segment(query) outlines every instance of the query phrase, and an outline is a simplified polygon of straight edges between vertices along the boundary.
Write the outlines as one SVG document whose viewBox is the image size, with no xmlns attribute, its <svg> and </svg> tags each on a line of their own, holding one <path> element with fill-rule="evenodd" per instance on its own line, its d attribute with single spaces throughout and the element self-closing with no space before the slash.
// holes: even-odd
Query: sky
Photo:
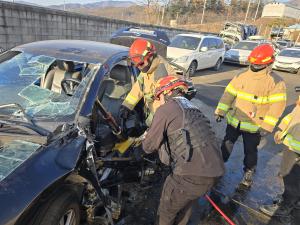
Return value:
<svg viewBox="0 0 300 225">
<path fill-rule="evenodd" d="M 64 0 L 22 0 L 24 1 L 36 4 L 43 5 L 48 5 L 63 4 L 64 2 Z M 82 3 L 80 4 L 89 3 L 98 2 L 102 0 L 65 0 L 66 5 L 68 3 Z M 5 0 L 7 1 L 11 1 L 11 2 L 14 0 Z M 136 0 L 130 0 L 128 1 L 133 1 L 133 2 Z M 125 0 L 119 0 L 122 1 L 127 1 Z"/>
</svg>

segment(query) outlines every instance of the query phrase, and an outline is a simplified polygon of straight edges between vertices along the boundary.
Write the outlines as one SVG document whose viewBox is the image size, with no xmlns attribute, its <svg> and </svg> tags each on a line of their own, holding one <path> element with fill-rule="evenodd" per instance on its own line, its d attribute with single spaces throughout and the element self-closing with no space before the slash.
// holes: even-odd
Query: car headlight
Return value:
<svg viewBox="0 0 300 225">
<path fill-rule="evenodd" d="M 181 57 L 180 57 L 176 59 L 175 60 L 176 63 L 183 63 L 188 61 L 189 57 L 190 56 L 183 56 Z"/>
</svg>

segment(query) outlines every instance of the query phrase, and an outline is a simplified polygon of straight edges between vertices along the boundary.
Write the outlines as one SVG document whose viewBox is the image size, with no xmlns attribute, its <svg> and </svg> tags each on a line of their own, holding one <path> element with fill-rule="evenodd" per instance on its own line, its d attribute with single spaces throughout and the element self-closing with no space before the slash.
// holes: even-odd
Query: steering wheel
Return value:
<svg viewBox="0 0 300 225">
<path fill-rule="evenodd" d="M 61 86 L 63 91 L 66 95 L 73 96 L 74 93 L 76 89 L 79 85 L 81 81 L 79 79 L 73 78 L 66 78 L 61 81 Z"/>
</svg>

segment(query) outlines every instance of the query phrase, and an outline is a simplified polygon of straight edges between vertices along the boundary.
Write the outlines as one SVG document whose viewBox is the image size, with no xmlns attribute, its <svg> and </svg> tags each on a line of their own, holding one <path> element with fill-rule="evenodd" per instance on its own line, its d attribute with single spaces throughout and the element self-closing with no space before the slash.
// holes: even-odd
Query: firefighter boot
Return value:
<svg viewBox="0 0 300 225">
<path fill-rule="evenodd" d="M 246 188 L 250 188 L 251 184 L 252 186 L 253 180 L 253 176 L 255 172 L 255 169 L 247 169 L 244 173 L 243 179 L 242 180 L 239 185 L 242 189 L 243 187 Z"/>
</svg>

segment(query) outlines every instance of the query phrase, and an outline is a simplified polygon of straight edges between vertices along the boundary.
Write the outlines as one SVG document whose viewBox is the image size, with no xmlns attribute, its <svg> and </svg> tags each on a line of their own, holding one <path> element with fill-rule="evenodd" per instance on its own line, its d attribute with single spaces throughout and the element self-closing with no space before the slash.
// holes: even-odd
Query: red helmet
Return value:
<svg viewBox="0 0 300 225">
<path fill-rule="evenodd" d="M 251 64 L 260 65 L 266 65 L 271 63 L 274 62 L 275 58 L 274 55 L 274 51 L 273 47 L 269 44 L 263 44 L 258 46 L 249 54 L 248 60 Z"/>
<path fill-rule="evenodd" d="M 170 75 L 167 76 L 162 78 L 157 81 L 156 86 L 154 97 L 157 99 L 159 98 L 160 94 L 164 93 L 165 94 L 169 93 L 171 91 L 176 89 L 180 89 L 184 92 L 186 92 L 188 91 L 188 87 L 187 83 L 183 80 L 178 78 L 178 77 Z"/>
<path fill-rule="evenodd" d="M 150 42 L 144 39 L 139 39 L 141 38 L 137 39 L 132 43 L 132 44 L 129 50 L 129 56 L 131 60 L 136 66 L 140 66 L 144 64 L 144 62 L 148 60 L 155 52 L 155 48 L 153 44 Z"/>
</svg>

